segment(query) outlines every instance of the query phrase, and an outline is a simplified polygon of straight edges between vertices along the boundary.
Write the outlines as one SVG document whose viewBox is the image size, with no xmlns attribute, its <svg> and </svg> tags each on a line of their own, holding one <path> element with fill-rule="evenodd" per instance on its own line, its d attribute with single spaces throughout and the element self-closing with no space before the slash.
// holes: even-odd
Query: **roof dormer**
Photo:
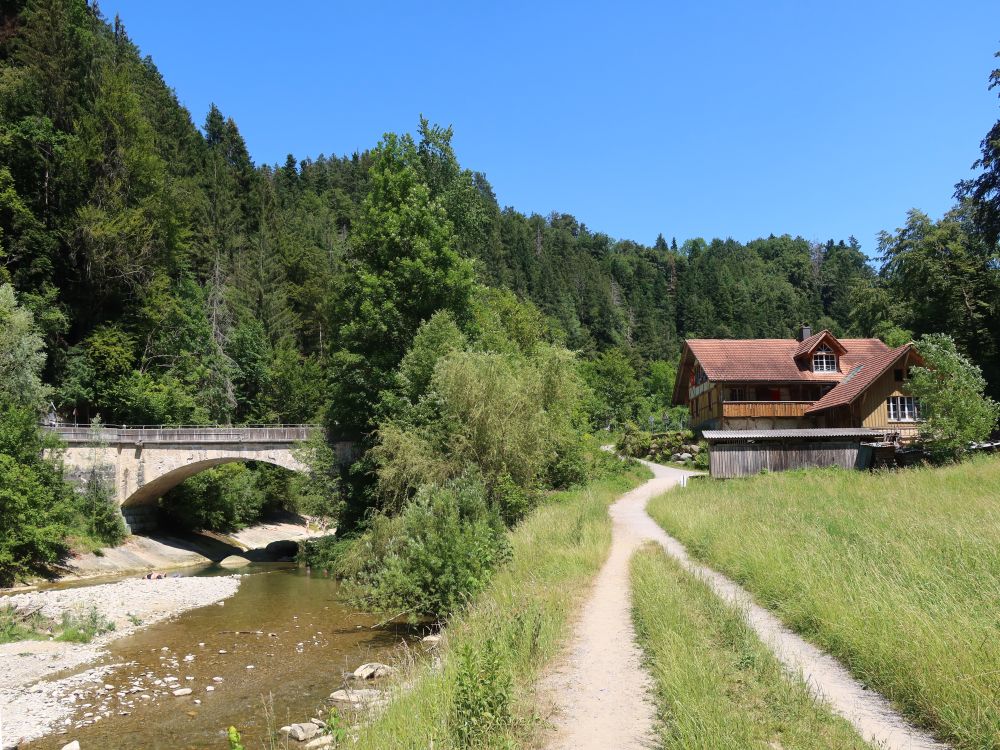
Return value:
<svg viewBox="0 0 1000 750">
<path fill-rule="evenodd" d="M 846 353 L 846 349 L 834 335 L 829 330 L 823 330 L 801 341 L 794 354 L 794 358 L 813 372 L 822 373 L 832 373 L 839 372 L 839 357 Z"/>
</svg>

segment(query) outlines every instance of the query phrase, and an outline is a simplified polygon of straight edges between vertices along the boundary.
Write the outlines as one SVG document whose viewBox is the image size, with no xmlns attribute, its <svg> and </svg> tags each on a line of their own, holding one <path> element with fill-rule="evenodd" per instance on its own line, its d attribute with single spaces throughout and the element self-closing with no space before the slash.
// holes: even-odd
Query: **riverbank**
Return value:
<svg viewBox="0 0 1000 750">
<path fill-rule="evenodd" d="M 94 580 L 148 572 L 179 569 L 217 563 L 232 555 L 244 557 L 253 562 L 274 562 L 293 559 L 300 542 L 333 533 L 336 530 L 311 527 L 308 518 L 288 514 L 229 534 L 197 531 L 182 534 L 156 533 L 129 536 L 120 546 L 103 548 L 96 552 L 80 552 L 72 554 L 62 561 L 59 575 L 52 579 L 10 589 L 0 589 L 0 594 L 36 590 L 52 583 Z"/>
<path fill-rule="evenodd" d="M 119 664 L 99 663 L 106 655 L 109 644 L 140 629 L 198 607 L 221 602 L 236 592 L 240 584 L 240 576 L 229 576 L 126 580 L 120 582 L 68 589 L 29 592 L 0 597 L 0 605 L 9 605 L 26 612 L 35 611 L 53 620 L 59 621 L 65 613 L 84 616 L 93 609 L 115 626 L 114 630 L 99 636 L 86 645 L 46 640 L 27 640 L 0 645 L 0 709 L 2 713 L 2 750 L 44 735 L 67 723 L 78 708 L 82 688 L 95 693 L 95 708 L 87 719 L 97 722 L 111 713 L 100 708 L 104 697 L 116 693 L 115 686 L 105 686 L 103 678 Z M 132 690 L 137 686 L 120 686 L 117 691 Z M 82 671 L 84 665 L 95 665 Z"/>
</svg>

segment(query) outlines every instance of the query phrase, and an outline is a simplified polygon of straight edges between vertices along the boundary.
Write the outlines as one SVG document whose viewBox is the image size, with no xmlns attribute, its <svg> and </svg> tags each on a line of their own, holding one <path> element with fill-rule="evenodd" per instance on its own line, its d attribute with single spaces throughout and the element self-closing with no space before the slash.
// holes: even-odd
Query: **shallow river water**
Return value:
<svg viewBox="0 0 1000 750">
<path fill-rule="evenodd" d="M 94 723 L 41 739 L 26 746 L 32 750 L 58 749 L 71 740 L 79 740 L 82 750 L 227 749 L 224 731 L 230 724 L 239 728 L 249 750 L 263 748 L 266 734 L 265 703 L 272 710 L 276 727 L 317 716 L 330 692 L 344 685 L 344 674 L 365 662 L 387 657 L 389 652 L 410 636 L 409 630 L 391 627 L 373 628 L 378 618 L 357 612 L 338 599 L 339 585 L 333 580 L 284 565 L 257 565 L 247 568 L 238 592 L 223 603 L 196 609 L 111 643 L 107 663 L 125 663 L 102 679 L 112 690 L 99 686 L 78 699 L 74 727 L 89 713 L 97 715 L 110 709 L 110 715 Z M 175 698 L 168 688 L 191 687 L 191 695 Z"/>
</svg>

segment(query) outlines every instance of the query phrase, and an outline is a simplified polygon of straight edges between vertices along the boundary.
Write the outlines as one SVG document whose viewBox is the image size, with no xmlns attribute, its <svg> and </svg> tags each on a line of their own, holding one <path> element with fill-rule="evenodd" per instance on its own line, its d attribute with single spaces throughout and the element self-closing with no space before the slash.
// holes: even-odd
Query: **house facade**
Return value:
<svg viewBox="0 0 1000 750">
<path fill-rule="evenodd" d="M 867 428 L 896 434 L 901 441 L 913 440 L 918 434 L 919 405 L 907 390 L 910 366 L 923 363 L 911 343 L 892 349 L 879 339 L 839 339 L 826 329 L 815 334 L 805 325 L 796 339 L 690 339 L 685 342 L 673 396 L 674 405 L 688 405 L 691 427 L 696 430 L 762 430 Z"/>
</svg>

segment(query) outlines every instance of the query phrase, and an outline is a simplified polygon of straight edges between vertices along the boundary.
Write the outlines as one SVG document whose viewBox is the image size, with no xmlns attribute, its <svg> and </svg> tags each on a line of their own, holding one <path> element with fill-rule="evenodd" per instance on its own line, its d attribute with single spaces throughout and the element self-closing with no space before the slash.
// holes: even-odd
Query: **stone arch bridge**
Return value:
<svg viewBox="0 0 1000 750">
<path fill-rule="evenodd" d="M 68 478 L 81 483 L 94 468 L 113 480 L 117 499 L 132 532 L 145 530 L 155 525 L 156 502 L 162 495 L 188 478 L 208 468 L 238 461 L 259 461 L 277 465 L 292 471 L 305 471 L 306 467 L 296 456 L 292 448 L 320 429 L 318 425 L 272 425 L 225 427 L 103 426 L 96 435 L 90 427 L 57 425 L 46 428 L 58 435 L 66 445 L 63 461 Z M 337 443 L 337 457 L 344 463 L 352 458 L 352 443 Z"/>
</svg>

